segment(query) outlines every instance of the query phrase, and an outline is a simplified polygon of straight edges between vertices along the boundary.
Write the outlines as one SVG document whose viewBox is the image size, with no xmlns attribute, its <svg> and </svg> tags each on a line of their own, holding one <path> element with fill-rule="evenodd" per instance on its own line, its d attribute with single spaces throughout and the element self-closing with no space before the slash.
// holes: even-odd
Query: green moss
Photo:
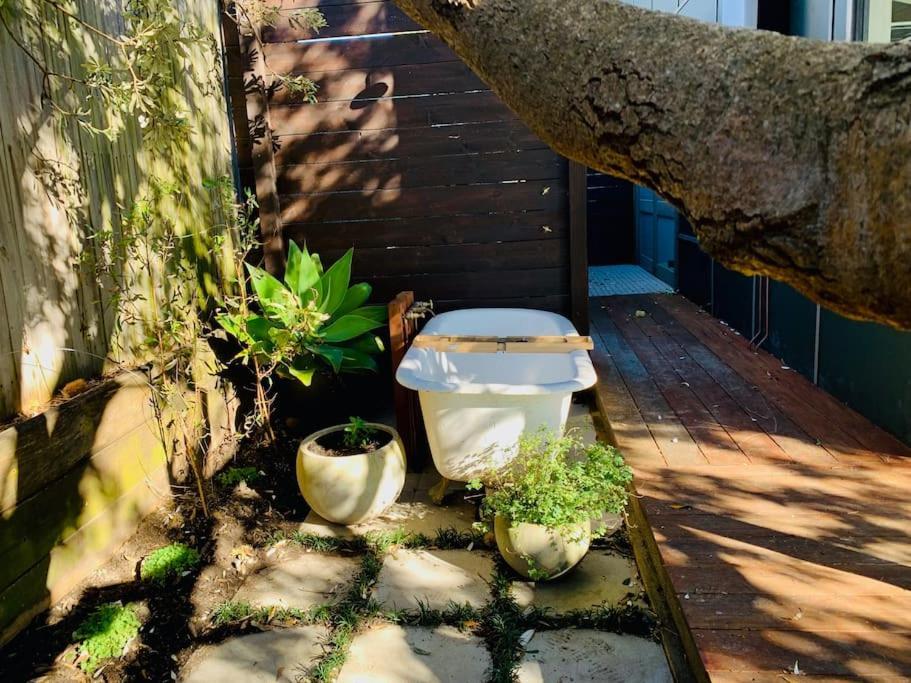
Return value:
<svg viewBox="0 0 911 683">
<path fill-rule="evenodd" d="M 221 487 L 233 487 L 241 482 L 252 483 L 262 478 L 262 476 L 258 469 L 254 467 L 231 467 L 217 475 L 216 480 Z"/>
<path fill-rule="evenodd" d="M 128 644 L 138 635 L 140 624 L 134 605 L 123 606 L 119 601 L 99 606 L 83 621 L 72 635 L 77 644 L 77 661 L 82 670 L 91 674 L 106 660 L 122 656 Z"/>
<path fill-rule="evenodd" d="M 194 549 L 178 542 L 155 550 L 144 559 L 140 568 L 140 575 L 142 580 L 162 585 L 171 580 L 192 569 L 200 563 L 199 553 Z"/>
</svg>

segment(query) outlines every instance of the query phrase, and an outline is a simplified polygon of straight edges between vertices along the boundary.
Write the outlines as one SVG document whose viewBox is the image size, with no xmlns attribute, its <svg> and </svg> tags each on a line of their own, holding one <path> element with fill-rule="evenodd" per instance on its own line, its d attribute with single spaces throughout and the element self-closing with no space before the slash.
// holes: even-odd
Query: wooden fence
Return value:
<svg viewBox="0 0 911 683">
<path fill-rule="evenodd" d="M 122 207 L 128 209 L 147 187 L 150 175 L 168 173 L 142 149 L 139 126 L 132 122 L 114 143 L 81 129 L 73 120 L 58 116 L 41 99 L 42 74 L 4 30 L 0 29 L 0 188 L 0 421 L 19 412 L 32 413 L 46 403 L 58 388 L 71 379 L 96 376 L 105 367 L 116 331 L 106 289 L 91 269 L 92 233 L 119 228 Z M 189 78 L 185 90 L 194 110 L 188 113 L 193 132 L 184 157 L 176 161 L 187 178 L 201 187 L 202 180 L 230 173 L 230 140 L 224 99 L 203 95 Z M 66 49 L 58 50 L 57 43 L 46 39 L 39 53 L 59 73 L 79 76 L 94 46 L 91 34 L 47 9 L 47 33 L 60 32 Z M 81 0 L 73 3 L 78 15 L 115 36 L 123 32 L 122 0 L 109 3 Z M 220 36 L 218 3 L 214 0 L 179 0 L 184 12 Z M 202 221 L 211 219 L 197 197 L 190 197 L 189 215 Z M 199 75 L 213 68 L 211 56 L 199 54 L 194 58 Z M 63 104 L 76 108 L 86 103 L 73 96 Z M 114 360 L 130 362 L 130 357 L 122 355 Z"/>
<path fill-rule="evenodd" d="M 112 143 L 79 127 L 71 118 L 59 117 L 40 99 L 42 75 L 6 31 L 0 28 L 0 291 L 0 577 L 0 645 L 36 613 L 64 594 L 111 555 L 133 531 L 141 518 L 170 494 L 170 485 L 184 476 L 178 459 L 166 458 L 168 441 L 153 413 L 145 374 L 130 372 L 90 384 L 88 390 L 48 408 L 47 403 L 63 384 L 75 378 L 93 379 L 114 362 L 130 364 L 138 358 L 117 350 L 121 328 L 130 328 L 110 299 L 110 291 L 90 263 L 100 257 L 90 236 L 96 232 L 120 230 L 122 212 L 147 193 L 152 178 L 183 178 L 191 190 L 230 171 L 230 141 L 226 102 L 221 96 L 202 93 L 188 77 L 186 87 L 192 133 L 181 157 L 164 164 L 143 152 L 138 124 L 133 123 Z M 59 31 L 65 49 L 48 40 L 38 52 L 57 72 L 78 76 L 93 45 L 91 37 L 45 5 L 48 36 Z M 197 386 L 206 395 L 202 416 L 213 446 L 233 444 L 234 403 L 211 373 L 200 373 Z M 85 20 L 116 36 L 123 32 L 123 0 L 106 3 L 83 0 L 67 4 Z M 181 11 L 220 36 L 219 7 L 215 0 L 180 0 Z M 187 225 L 205 225 L 213 218 L 204 191 L 190 192 L 180 210 Z M 198 75 L 214 67 L 210 56 L 198 54 L 193 59 Z M 216 463 L 214 456 L 205 463 L 209 474 Z M 43 33 L 28 37 L 40 43 Z"/>
<path fill-rule="evenodd" d="M 283 5 L 320 7 L 329 25 L 314 38 L 285 21 L 262 29 L 263 48 L 247 37 L 237 38 L 237 49 L 229 48 L 232 100 L 243 180 L 258 192 L 268 268 L 280 272 L 288 240 L 304 241 L 328 261 L 355 245 L 355 275 L 373 284 L 378 300 L 390 300 L 401 290 L 413 290 L 419 299 L 434 299 L 438 310 L 471 306 L 523 306 L 571 312 L 571 228 L 581 231 L 581 244 L 575 244 L 584 271 L 585 173 L 580 174 L 581 210 L 572 224 L 570 206 L 570 164 L 540 141 L 443 43 L 413 22 L 389 0 L 307 0 Z M 307 75 L 319 85 L 317 104 L 295 102 L 282 90 L 268 95 L 271 73 Z M 584 296 L 587 281 L 577 278 L 574 287 Z M 585 311 L 584 301 L 573 299 L 579 312 Z"/>
</svg>

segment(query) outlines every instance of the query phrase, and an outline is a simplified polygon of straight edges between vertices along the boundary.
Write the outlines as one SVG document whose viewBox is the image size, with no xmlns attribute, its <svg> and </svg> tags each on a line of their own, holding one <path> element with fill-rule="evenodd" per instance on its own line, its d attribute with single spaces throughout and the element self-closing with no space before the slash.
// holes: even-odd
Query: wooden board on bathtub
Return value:
<svg viewBox="0 0 911 683">
<path fill-rule="evenodd" d="M 461 353 L 568 353 L 581 350 L 588 351 L 595 347 L 590 336 L 509 336 L 505 337 L 464 335 L 421 335 L 414 337 L 412 346 L 416 348 L 427 348 L 442 352 Z"/>
</svg>

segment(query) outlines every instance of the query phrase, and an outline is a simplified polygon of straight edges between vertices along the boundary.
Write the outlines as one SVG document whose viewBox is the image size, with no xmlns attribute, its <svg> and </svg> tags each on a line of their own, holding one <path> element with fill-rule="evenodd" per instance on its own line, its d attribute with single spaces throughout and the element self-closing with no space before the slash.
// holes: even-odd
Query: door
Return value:
<svg viewBox="0 0 911 683">
<path fill-rule="evenodd" d="M 637 260 L 640 266 L 672 287 L 676 288 L 677 284 L 676 266 L 677 262 L 677 248 L 678 214 L 672 206 L 653 191 L 640 187 L 636 187 L 634 193 L 636 213 L 637 243 Z"/>
</svg>

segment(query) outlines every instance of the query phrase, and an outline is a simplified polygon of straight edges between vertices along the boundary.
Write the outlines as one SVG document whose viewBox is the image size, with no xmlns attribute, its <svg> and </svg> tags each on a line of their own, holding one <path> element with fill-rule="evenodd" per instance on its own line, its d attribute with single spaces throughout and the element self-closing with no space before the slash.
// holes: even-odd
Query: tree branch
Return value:
<svg viewBox="0 0 911 683">
<path fill-rule="evenodd" d="M 730 29 L 603 0 L 395 0 L 413 18 L 440 36 L 539 136 L 559 152 L 588 166 L 653 188 L 680 209 L 695 227 L 703 248 L 724 265 L 748 274 L 764 274 L 789 283 L 815 300 L 846 315 L 911 329 L 911 44 L 876 45 L 817 42 L 765 32 Z"/>
</svg>

